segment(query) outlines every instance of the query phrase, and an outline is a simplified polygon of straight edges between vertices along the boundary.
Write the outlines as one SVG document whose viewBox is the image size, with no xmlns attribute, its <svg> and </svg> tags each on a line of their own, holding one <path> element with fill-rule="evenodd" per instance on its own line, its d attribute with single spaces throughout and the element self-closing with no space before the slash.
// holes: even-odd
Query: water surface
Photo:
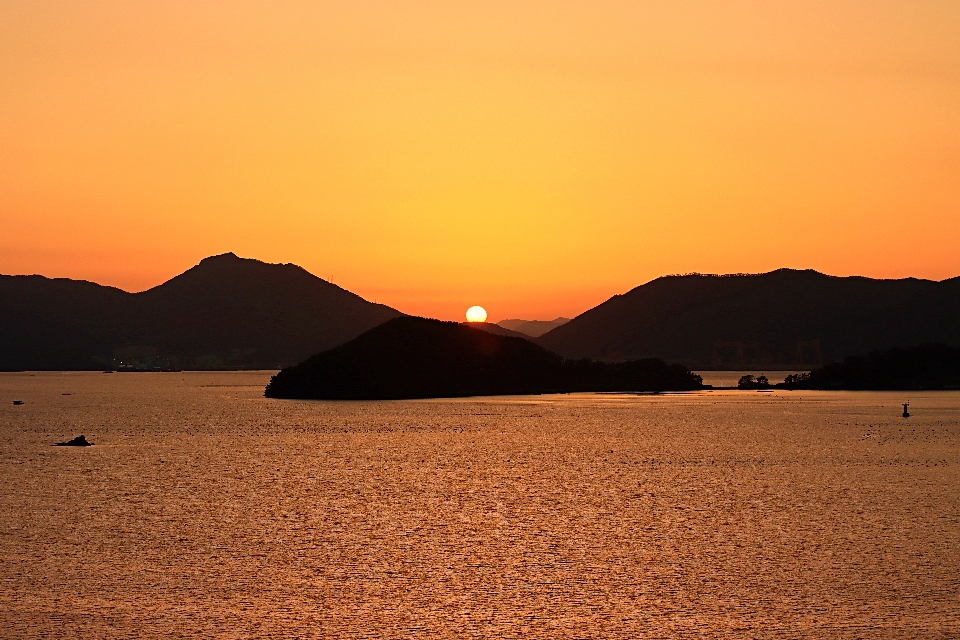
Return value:
<svg viewBox="0 0 960 640">
<path fill-rule="evenodd" d="M 5 637 L 605 637 L 733 637 L 950 638 L 960 636 L 960 393 L 729 392 L 650 396 L 592 394 L 395 402 L 309 402 L 264 399 L 261 392 L 270 374 L 254 373 L 0 373 L 0 632 Z M 82 433 L 97 446 L 81 449 L 49 446 Z M 913 418 L 900 419 L 900 403 L 909 397 Z"/>
</svg>

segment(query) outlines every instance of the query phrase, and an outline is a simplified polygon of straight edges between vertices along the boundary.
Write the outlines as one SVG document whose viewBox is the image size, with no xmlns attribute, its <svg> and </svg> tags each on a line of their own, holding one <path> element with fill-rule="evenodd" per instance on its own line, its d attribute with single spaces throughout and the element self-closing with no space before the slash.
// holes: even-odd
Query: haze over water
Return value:
<svg viewBox="0 0 960 640">
<path fill-rule="evenodd" d="M 394 637 L 408 635 L 464 637 L 801 637 L 944 638 L 960 635 L 960 500 L 960 393 L 720 392 L 651 396 L 589 394 L 423 401 L 346 403 L 268 400 L 261 396 L 268 372 L 140 374 L 56 373 L 0 374 L 0 606 L 3 637 Z M 49 446 L 82 433 L 97 446 L 82 449 Z M 901 419 L 899 403 L 910 398 L 913 418 Z"/>
</svg>

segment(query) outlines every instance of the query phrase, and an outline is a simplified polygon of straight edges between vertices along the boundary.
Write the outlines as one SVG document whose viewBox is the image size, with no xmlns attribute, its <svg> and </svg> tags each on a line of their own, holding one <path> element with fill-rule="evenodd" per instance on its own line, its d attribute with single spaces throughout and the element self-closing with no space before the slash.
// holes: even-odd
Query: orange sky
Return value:
<svg viewBox="0 0 960 640">
<path fill-rule="evenodd" d="M 646 2 L 629 1 L 247 2 L 27 2 L 0 0 L 0 271 L 88 279 L 135 291 L 154 286 L 210 255 L 227 251 L 272 262 L 293 262 L 366 297 L 411 313 L 458 319 L 472 303 L 486 306 L 492 319 L 570 316 L 666 272 L 761 272 L 783 266 L 879 277 L 946 278 L 960 274 L 960 9 L 957 0 Z"/>
</svg>

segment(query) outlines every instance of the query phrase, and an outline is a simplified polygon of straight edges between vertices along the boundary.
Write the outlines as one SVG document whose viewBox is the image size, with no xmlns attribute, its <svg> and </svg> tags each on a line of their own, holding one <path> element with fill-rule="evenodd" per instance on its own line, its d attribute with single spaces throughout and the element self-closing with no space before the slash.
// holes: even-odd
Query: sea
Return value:
<svg viewBox="0 0 960 640">
<path fill-rule="evenodd" d="M 0 638 L 960 638 L 960 392 L 762 392 L 729 390 L 666 394 L 582 394 L 379 402 L 290 401 L 262 397 L 271 372 L 95 373 L 0 373 Z M 82 434 L 96 446 L 81 448 L 51 446 Z"/>
</svg>

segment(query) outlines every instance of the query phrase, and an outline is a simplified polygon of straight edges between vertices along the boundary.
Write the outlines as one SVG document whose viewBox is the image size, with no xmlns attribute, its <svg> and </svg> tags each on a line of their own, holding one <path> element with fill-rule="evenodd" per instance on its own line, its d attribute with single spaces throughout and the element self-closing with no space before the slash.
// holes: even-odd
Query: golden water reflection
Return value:
<svg viewBox="0 0 960 640">
<path fill-rule="evenodd" d="M 335 403 L 268 400 L 261 393 L 269 374 L 252 373 L 0 374 L 0 607 L 4 637 L 76 636 L 81 637 L 390 637 L 414 635 L 464 637 L 956 637 L 960 632 L 960 476 L 960 392 L 897 393 L 723 392 L 654 396 L 582 395 L 372 403 Z M 97 446 L 82 449 L 48 446 L 82 433 Z M 899 418 L 900 403 L 908 398 L 913 418 Z"/>
</svg>

